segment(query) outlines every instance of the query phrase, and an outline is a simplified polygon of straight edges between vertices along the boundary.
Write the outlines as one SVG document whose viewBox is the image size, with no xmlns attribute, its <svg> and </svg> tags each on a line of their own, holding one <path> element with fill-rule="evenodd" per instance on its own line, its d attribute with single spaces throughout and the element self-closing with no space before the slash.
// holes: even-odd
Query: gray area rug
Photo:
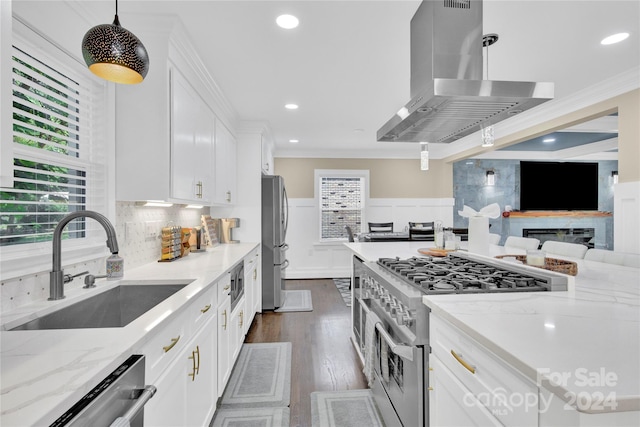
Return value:
<svg viewBox="0 0 640 427">
<path fill-rule="evenodd" d="M 351 295 L 350 282 L 350 278 L 335 278 L 333 280 L 336 287 L 340 293 L 346 306 L 351 307 Z"/>
<path fill-rule="evenodd" d="M 291 351 L 292 347 L 290 342 L 280 342 L 276 343 L 247 343 L 243 345 L 221 401 L 221 409 L 278 407 L 287 407 L 290 402 L 291 376 Z"/>
<path fill-rule="evenodd" d="M 217 410 L 211 427 L 288 427 L 290 424 L 290 411 L 287 406 L 282 408 L 256 408 L 234 409 L 226 409 L 222 408 Z"/>
<path fill-rule="evenodd" d="M 353 390 L 326 392 L 315 392 L 311 393 L 311 403 L 312 427 L 383 427 L 384 424 L 373 399 L 373 395 L 369 389 Z"/>
<path fill-rule="evenodd" d="M 290 312 L 313 311 L 311 295 L 311 291 L 307 290 L 282 290 L 284 301 L 281 307 L 275 310 L 275 312 Z"/>
</svg>

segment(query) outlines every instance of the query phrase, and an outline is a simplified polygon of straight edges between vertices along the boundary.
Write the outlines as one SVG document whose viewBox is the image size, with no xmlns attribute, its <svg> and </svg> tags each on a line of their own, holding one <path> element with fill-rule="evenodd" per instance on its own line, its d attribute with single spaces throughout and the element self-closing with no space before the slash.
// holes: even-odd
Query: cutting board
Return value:
<svg viewBox="0 0 640 427">
<path fill-rule="evenodd" d="M 452 250 L 448 250 L 433 248 L 419 248 L 418 251 L 421 254 L 436 257 L 443 257 L 447 256 L 450 252 L 454 252 Z"/>
</svg>

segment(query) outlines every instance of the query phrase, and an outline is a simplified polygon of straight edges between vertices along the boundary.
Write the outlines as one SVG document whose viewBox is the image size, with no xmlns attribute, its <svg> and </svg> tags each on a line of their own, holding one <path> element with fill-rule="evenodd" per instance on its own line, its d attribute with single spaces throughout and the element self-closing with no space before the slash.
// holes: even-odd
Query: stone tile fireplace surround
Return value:
<svg viewBox="0 0 640 427">
<path fill-rule="evenodd" d="M 476 210 L 493 203 L 498 203 L 503 211 L 507 205 L 515 210 L 519 208 L 519 194 L 520 190 L 519 173 L 520 160 L 470 159 L 455 162 L 453 166 L 454 182 L 454 227 L 468 228 L 468 220 L 458 214 L 465 204 Z M 584 215 L 510 216 L 490 220 L 491 232 L 501 234 L 503 243 L 508 235 L 523 236 L 523 229 L 594 229 L 592 243 L 596 248 L 613 249 L 613 216 L 605 213 L 613 213 L 613 183 L 611 179 L 611 171 L 619 169 L 617 160 L 598 161 L 599 180 L 598 212 Z M 494 172 L 495 185 L 489 186 L 486 182 L 486 173 L 489 169 Z M 562 191 L 562 183 L 558 183 L 558 191 Z M 563 189 L 571 192 L 576 189 Z"/>
</svg>

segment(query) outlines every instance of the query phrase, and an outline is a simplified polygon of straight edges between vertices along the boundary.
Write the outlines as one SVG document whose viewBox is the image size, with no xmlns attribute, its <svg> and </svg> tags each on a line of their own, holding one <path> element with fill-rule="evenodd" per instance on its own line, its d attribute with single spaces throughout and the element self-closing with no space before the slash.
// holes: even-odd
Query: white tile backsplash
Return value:
<svg viewBox="0 0 640 427">
<path fill-rule="evenodd" d="M 151 262 L 157 261 L 160 256 L 160 229 L 167 225 L 179 225 L 183 227 L 194 227 L 200 225 L 200 217 L 204 214 L 209 214 L 209 208 L 197 209 L 186 209 L 181 207 L 155 208 L 136 206 L 134 202 L 117 202 L 115 224 L 120 256 L 124 258 L 125 274 L 127 269 L 136 267 Z M 38 301 L 45 300 L 49 297 L 49 271 L 43 271 L 35 274 L 4 280 L 0 284 L 0 306 L 3 312 Z M 84 271 L 88 271 L 96 275 L 105 273 L 106 256 L 95 260 L 71 265 L 63 265 L 66 274 L 76 274 Z M 82 287 L 84 282 L 83 277 L 79 277 L 64 286 L 66 290 Z M 149 237 L 148 231 L 155 231 L 155 237 Z"/>
</svg>

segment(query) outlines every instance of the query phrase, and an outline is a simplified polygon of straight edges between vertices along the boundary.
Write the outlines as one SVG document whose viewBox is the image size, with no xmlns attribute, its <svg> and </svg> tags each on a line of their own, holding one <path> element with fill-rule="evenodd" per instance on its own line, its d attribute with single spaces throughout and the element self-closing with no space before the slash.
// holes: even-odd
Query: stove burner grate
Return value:
<svg viewBox="0 0 640 427">
<path fill-rule="evenodd" d="M 545 283 L 540 279 L 503 268 L 460 257 L 448 256 L 443 258 L 423 257 L 414 257 L 406 259 L 392 258 L 379 258 L 378 264 L 405 282 L 428 294 L 449 293 L 513 292 L 547 291 Z"/>
</svg>

